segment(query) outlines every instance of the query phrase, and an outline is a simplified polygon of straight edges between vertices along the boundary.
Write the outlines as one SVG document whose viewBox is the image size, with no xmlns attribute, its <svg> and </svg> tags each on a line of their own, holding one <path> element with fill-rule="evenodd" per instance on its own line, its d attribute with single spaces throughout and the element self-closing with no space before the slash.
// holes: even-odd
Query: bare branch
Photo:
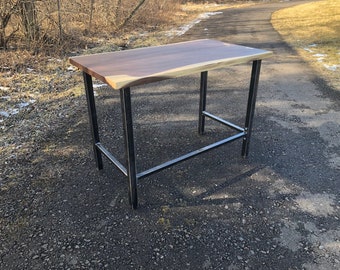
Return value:
<svg viewBox="0 0 340 270">
<path fill-rule="evenodd" d="M 136 13 L 139 9 L 145 2 L 147 0 L 140 0 L 138 4 L 136 6 L 131 12 L 119 26 L 118 28 L 123 28 L 130 20 Z"/>
</svg>

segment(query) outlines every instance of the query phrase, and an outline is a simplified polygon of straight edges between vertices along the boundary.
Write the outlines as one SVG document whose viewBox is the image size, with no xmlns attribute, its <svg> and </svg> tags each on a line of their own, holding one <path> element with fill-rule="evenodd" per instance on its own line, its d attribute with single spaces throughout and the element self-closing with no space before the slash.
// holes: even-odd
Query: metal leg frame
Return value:
<svg viewBox="0 0 340 270">
<path fill-rule="evenodd" d="M 245 124 L 245 130 L 246 134 L 243 140 L 242 151 L 242 155 L 243 157 L 247 157 L 249 152 L 249 146 L 252 128 L 253 119 L 254 115 L 256 99 L 258 87 L 260 72 L 261 64 L 261 60 L 255 60 L 257 61 L 253 61 L 252 68 L 248 99 L 247 110 Z"/>
<path fill-rule="evenodd" d="M 199 112 L 199 116 L 198 133 L 203 136 L 205 124 L 205 115 L 204 113 L 206 109 L 206 104 L 207 86 L 207 78 L 208 72 L 206 71 L 201 73 L 200 88 L 200 95 Z"/>
<path fill-rule="evenodd" d="M 97 167 L 100 171 L 103 167 L 103 164 L 101 152 L 97 147 L 96 145 L 100 143 L 98 128 L 97 117 L 95 102 L 94 96 L 92 79 L 91 75 L 87 74 L 88 73 L 83 72 L 83 76 L 84 80 L 85 88 L 86 95 L 88 108 L 89 118 L 91 129 L 94 153 L 95 158 Z"/>
<path fill-rule="evenodd" d="M 137 180 L 172 166 L 178 163 L 238 139 L 243 138 L 242 152 L 242 156 L 247 157 L 249 150 L 249 144 L 254 114 L 257 91 L 261 64 L 261 60 L 253 61 L 248 100 L 245 124 L 245 128 L 240 127 L 206 111 L 207 79 L 208 72 L 201 72 L 199 113 L 198 134 L 204 134 L 205 117 L 208 117 L 239 132 L 234 135 L 181 156 L 139 173 L 137 173 L 136 166 L 136 160 L 133 131 L 133 129 L 130 88 L 121 88 L 120 93 L 125 143 L 126 168 L 100 143 L 99 138 L 97 119 L 93 92 L 92 79 L 90 75 L 84 73 L 84 79 L 90 119 L 94 149 L 98 170 L 103 168 L 102 158 L 101 154 L 103 154 L 128 178 L 129 194 L 129 202 L 133 209 L 136 209 L 138 205 L 137 192 Z"/>
<path fill-rule="evenodd" d="M 133 131 L 132 112 L 131 107 L 131 103 L 130 88 L 122 88 L 120 91 L 121 106 L 122 110 L 123 121 L 125 144 L 125 151 L 127 163 L 127 173 L 129 189 L 129 202 L 133 209 L 136 209 L 138 204 L 137 195 L 137 181 L 136 162 L 134 142 Z"/>
</svg>

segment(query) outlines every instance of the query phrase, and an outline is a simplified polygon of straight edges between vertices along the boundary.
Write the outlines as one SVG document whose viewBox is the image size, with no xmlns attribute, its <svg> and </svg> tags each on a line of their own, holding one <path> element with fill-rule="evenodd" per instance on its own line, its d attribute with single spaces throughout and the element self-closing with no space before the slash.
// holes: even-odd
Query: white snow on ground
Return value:
<svg viewBox="0 0 340 270">
<path fill-rule="evenodd" d="M 77 68 L 73 66 L 69 66 L 67 69 L 67 71 L 77 71 Z"/>
<path fill-rule="evenodd" d="M 23 101 L 18 103 L 13 106 L 9 107 L 4 110 L 5 109 L 0 110 L 0 123 L 2 123 L 6 117 L 7 118 L 8 118 L 19 113 L 22 109 L 24 109 L 32 104 L 36 102 L 36 100 L 35 99 L 31 99 L 27 101 Z M 11 96 L 4 96 L 0 97 L 0 102 L 5 101 L 3 102 L 9 101 L 12 99 Z M 96 89 L 107 86 L 106 84 L 94 83 L 93 86 L 94 89 Z M 9 90 L 9 88 L 0 86 L 0 90 Z M 98 96 L 98 94 L 95 90 L 93 95 Z"/>
<path fill-rule="evenodd" d="M 180 27 L 177 29 L 173 29 L 169 31 L 166 35 L 170 37 L 173 36 L 180 36 L 184 34 L 191 28 L 196 24 L 200 23 L 202 21 L 200 20 L 206 19 L 212 16 L 220 14 L 223 14 L 223 12 L 205 12 L 207 13 L 200 14 L 196 19 L 192 21 L 188 24 Z"/>
<path fill-rule="evenodd" d="M 336 71 L 339 67 L 340 69 L 340 65 L 330 65 L 324 64 L 324 67 L 329 70 L 332 71 Z"/>
<path fill-rule="evenodd" d="M 93 86 L 93 88 L 99 88 L 107 86 L 107 84 L 99 83 L 94 83 Z"/>
<path fill-rule="evenodd" d="M 314 51 L 309 48 L 305 47 L 304 50 L 308 52 L 313 53 L 313 52 Z"/>
<path fill-rule="evenodd" d="M 96 89 L 103 87 L 105 87 L 108 85 L 104 83 L 93 83 L 93 88 Z M 97 91 L 94 90 L 94 96 L 98 96 L 99 95 Z"/>
<path fill-rule="evenodd" d="M 15 115 L 19 113 L 20 111 L 21 110 L 36 102 L 36 100 L 32 99 L 29 100 L 25 102 L 21 102 L 17 104 L 13 107 L 8 108 L 5 112 L 5 110 L 0 110 L 0 116 L 3 118 L 7 118 L 13 115 Z M 9 96 L 2 96 L 4 97 L 0 97 L 1 100 L 9 101 L 12 98 Z M 0 123 L 3 122 L 3 119 L 0 119 Z"/>
<path fill-rule="evenodd" d="M 318 62 L 322 63 L 325 57 L 327 57 L 327 54 L 319 53 L 317 51 L 317 44 L 311 44 L 307 46 L 309 47 L 304 47 L 303 49 L 308 52 L 311 53 L 313 53 L 313 56 L 316 57 Z M 333 71 L 337 71 L 338 68 L 340 68 L 340 63 L 338 64 L 333 65 L 323 64 L 323 66 L 328 70 Z M 339 52 L 338 54 L 340 54 Z M 311 49 L 312 48 L 314 49 Z"/>
</svg>

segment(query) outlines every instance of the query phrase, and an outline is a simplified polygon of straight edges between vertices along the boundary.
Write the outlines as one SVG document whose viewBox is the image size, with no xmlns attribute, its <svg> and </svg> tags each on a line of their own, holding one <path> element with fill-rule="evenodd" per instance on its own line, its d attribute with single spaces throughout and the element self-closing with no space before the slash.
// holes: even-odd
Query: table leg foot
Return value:
<svg viewBox="0 0 340 270">
<path fill-rule="evenodd" d="M 138 205 L 137 189 L 136 186 L 132 187 L 130 185 L 128 194 L 129 200 L 129 204 L 131 205 L 132 209 L 137 209 Z M 136 180 L 130 180 L 129 178 L 129 183 L 131 183 L 135 181 Z"/>
</svg>

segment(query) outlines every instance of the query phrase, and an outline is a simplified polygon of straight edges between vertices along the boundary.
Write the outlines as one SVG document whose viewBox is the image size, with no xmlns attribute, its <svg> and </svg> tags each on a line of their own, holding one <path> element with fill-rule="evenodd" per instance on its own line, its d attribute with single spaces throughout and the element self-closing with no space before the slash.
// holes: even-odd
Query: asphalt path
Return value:
<svg viewBox="0 0 340 270">
<path fill-rule="evenodd" d="M 274 51 L 274 57 L 263 61 L 249 159 L 240 158 L 241 142 L 237 141 L 143 179 L 139 184 L 139 208 L 133 212 L 128 205 L 126 180 L 106 161 L 102 172 L 94 170 L 85 105 L 75 121 L 76 125 L 62 136 L 61 149 L 77 149 L 71 158 L 64 157 L 61 164 L 72 166 L 73 170 L 67 171 L 55 166 L 61 177 L 54 186 L 36 193 L 21 223 L 1 241 L 0 269 L 340 269 L 339 186 L 340 158 L 340 96 L 295 53 L 272 27 L 270 17 L 273 11 L 304 2 L 291 0 L 290 2 L 260 4 L 243 8 L 230 9 L 201 22 L 175 41 L 203 38 L 210 38 Z M 206 135 L 197 135 L 197 121 L 199 74 L 137 88 L 133 93 L 134 115 L 138 169 L 144 169 L 225 136 L 225 128 L 208 121 Z M 241 65 L 209 72 L 207 110 L 237 123 L 243 124 L 250 70 L 250 65 Z M 108 143 L 113 152 L 122 153 L 122 135 L 120 129 L 120 112 L 118 96 L 108 89 L 98 91 L 98 104 L 103 144 Z M 117 146 L 111 145 L 112 141 L 118 142 Z"/>
</svg>

